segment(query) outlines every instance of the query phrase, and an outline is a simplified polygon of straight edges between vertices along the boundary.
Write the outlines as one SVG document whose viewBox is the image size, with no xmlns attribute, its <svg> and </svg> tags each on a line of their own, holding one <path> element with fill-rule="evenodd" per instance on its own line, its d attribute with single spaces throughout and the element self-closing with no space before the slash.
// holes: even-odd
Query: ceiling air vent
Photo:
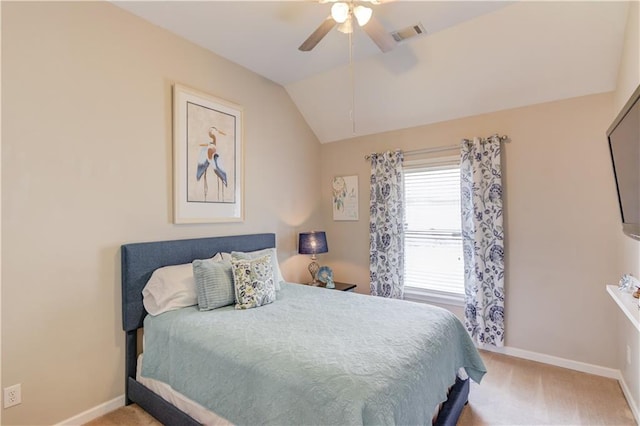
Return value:
<svg viewBox="0 0 640 426">
<path fill-rule="evenodd" d="M 408 39 L 418 36 L 426 34 L 426 32 L 422 24 L 419 23 L 400 30 L 391 32 L 392 37 L 394 38 L 397 43 L 402 42 Z"/>
</svg>

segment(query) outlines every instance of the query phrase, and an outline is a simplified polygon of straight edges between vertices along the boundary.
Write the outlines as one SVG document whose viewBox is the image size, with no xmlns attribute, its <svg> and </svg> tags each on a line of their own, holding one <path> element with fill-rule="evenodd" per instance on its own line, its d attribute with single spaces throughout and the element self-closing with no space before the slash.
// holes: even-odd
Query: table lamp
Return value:
<svg viewBox="0 0 640 426">
<path fill-rule="evenodd" d="M 318 285 L 317 277 L 317 273 L 319 269 L 319 265 L 316 261 L 316 254 L 329 252 L 326 237 L 326 233 L 323 231 L 310 231 L 312 232 L 300 233 L 299 238 L 298 250 L 299 254 L 311 254 L 311 262 L 308 267 L 309 272 L 313 280 L 308 284 L 313 285 Z"/>
</svg>

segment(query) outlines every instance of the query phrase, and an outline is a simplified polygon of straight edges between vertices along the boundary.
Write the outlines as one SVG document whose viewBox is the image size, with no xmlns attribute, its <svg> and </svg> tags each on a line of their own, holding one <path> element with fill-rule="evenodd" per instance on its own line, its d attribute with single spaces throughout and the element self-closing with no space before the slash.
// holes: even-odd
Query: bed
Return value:
<svg viewBox="0 0 640 426">
<path fill-rule="evenodd" d="M 479 381 L 486 370 L 474 348 L 466 342 L 458 349 L 449 348 L 450 335 L 444 338 L 440 355 L 422 359 L 410 374 L 394 368 L 384 370 L 385 374 L 398 375 L 388 382 L 376 382 L 371 391 L 366 390 L 364 377 L 378 374 L 375 365 L 368 368 L 358 356 L 374 359 L 379 353 L 366 353 L 368 340 L 381 340 L 379 333 L 371 333 L 366 318 L 376 317 L 371 314 L 389 306 L 397 311 L 414 310 L 416 315 L 443 316 L 442 310 L 408 302 L 387 300 L 351 293 L 346 293 L 294 284 L 285 284 L 273 305 L 238 312 L 231 306 L 214 311 L 201 312 L 194 307 L 152 317 L 147 315 L 143 304 L 142 291 L 154 270 L 167 265 L 177 265 L 211 257 L 220 252 L 242 251 L 247 252 L 275 247 L 275 233 L 125 244 L 121 248 L 122 263 L 123 327 L 126 333 L 126 404 L 136 403 L 164 424 L 201 424 L 193 418 L 142 383 L 140 378 L 138 330 L 147 325 L 143 368 L 154 361 L 159 366 L 157 376 L 166 379 L 177 391 L 196 382 L 197 376 L 207 377 L 207 367 L 202 360 L 211 359 L 220 371 L 210 378 L 211 390 L 196 386 L 190 398 L 215 412 L 229 410 L 221 415 L 236 424 L 426 424 L 431 423 L 432 403 L 417 404 L 411 400 L 425 393 L 441 403 L 434 425 L 454 425 L 467 401 L 470 379 L 461 379 L 449 371 L 442 378 L 431 374 L 426 365 L 442 363 L 449 367 L 465 367 L 474 380 Z M 216 330 L 229 329 L 237 335 L 238 318 L 254 322 L 244 328 L 256 335 L 246 339 L 234 339 L 227 336 L 212 336 L 186 350 L 187 341 L 179 341 L 176 348 L 166 350 L 167 356 L 157 356 L 161 352 L 152 348 L 169 348 L 170 336 L 200 335 L 200 331 L 191 333 L 195 325 L 206 321 L 228 321 L 224 327 L 208 324 L 203 327 Z M 391 356 L 395 345 L 403 348 L 412 335 L 379 332 L 385 337 Z M 236 378 L 231 399 L 214 385 Z M 250 407 L 240 414 L 231 410 L 236 393 Z M 245 363 L 239 371 L 231 374 L 230 357 Z M 417 363 L 403 356 L 404 349 L 397 352 L 395 363 Z M 304 334 L 314 337 L 301 350 L 297 342 Z M 258 369 L 253 369 L 256 359 L 248 359 L 248 355 L 265 358 Z M 197 351 L 224 348 L 219 354 L 206 355 Z M 343 333 L 351 340 L 348 344 L 339 341 Z M 395 401 L 392 396 L 403 392 L 405 396 Z M 226 344 L 214 343 L 214 338 L 225 339 Z M 277 403 L 288 404 L 286 409 L 278 410 Z M 281 381 L 281 388 L 270 388 Z M 337 322 L 331 323 L 329 317 L 336 317 Z M 277 328 L 280 332 L 265 334 Z M 185 360 L 177 360 L 177 356 L 185 356 Z M 255 336 L 265 336 L 263 342 Z M 226 404 L 215 404 L 224 399 Z M 293 347 L 287 339 L 294 341 Z"/>
</svg>

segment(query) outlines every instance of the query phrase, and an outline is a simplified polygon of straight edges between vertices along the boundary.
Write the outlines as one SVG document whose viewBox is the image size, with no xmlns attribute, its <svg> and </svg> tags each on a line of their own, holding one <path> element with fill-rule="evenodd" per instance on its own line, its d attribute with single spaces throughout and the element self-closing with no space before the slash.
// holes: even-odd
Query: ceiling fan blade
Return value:
<svg viewBox="0 0 640 426">
<path fill-rule="evenodd" d="M 329 15 L 312 34 L 297 48 L 301 51 L 310 51 L 326 36 L 328 32 L 332 30 L 336 24 L 336 21 Z"/>
<path fill-rule="evenodd" d="M 376 18 L 372 16 L 368 23 L 362 27 L 362 28 L 368 35 L 378 46 L 382 52 L 387 52 L 393 49 L 397 44 L 394 38 L 386 31 L 382 25 Z"/>
</svg>

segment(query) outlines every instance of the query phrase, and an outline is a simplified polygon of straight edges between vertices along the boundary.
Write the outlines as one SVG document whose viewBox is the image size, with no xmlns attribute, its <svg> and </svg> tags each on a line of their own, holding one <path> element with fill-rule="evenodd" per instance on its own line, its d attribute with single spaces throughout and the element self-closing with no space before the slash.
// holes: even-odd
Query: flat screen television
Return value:
<svg viewBox="0 0 640 426">
<path fill-rule="evenodd" d="M 614 173 L 622 222 L 623 232 L 632 238 L 640 240 L 640 86 L 639 86 L 611 125 L 607 131 L 607 135 Z"/>
</svg>

